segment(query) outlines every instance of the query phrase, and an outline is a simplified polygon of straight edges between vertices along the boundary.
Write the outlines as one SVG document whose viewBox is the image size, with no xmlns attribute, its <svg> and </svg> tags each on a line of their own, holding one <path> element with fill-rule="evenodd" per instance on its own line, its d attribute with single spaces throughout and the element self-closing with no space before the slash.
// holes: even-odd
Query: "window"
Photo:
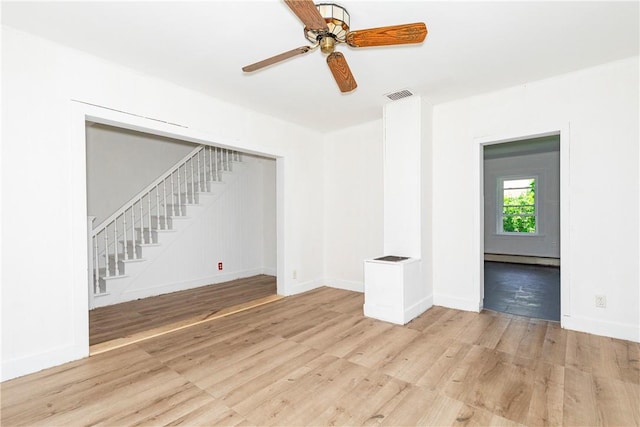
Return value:
<svg viewBox="0 0 640 427">
<path fill-rule="evenodd" d="M 498 223 L 498 227 L 499 233 L 513 233 L 536 234 L 538 229 L 537 220 L 536 177 L 525 177 L 510 179 L 502 178 L 499 180 L 498 203 L 498 210 L 499 214 Z"/>
</svg>

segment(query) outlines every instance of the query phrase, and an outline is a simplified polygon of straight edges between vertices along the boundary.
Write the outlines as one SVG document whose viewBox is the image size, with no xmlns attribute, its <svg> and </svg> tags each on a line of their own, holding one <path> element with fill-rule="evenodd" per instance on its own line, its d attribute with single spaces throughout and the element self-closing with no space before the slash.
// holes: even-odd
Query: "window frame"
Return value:
<svg viewBox="0 0 640 427">
<path fill-rule="evenodd" d="M 496 205 L 496 234 L 507 236 L 536 236 L 540 235 L 539 209 L 540 181 L 538 174 L 526 174 L 524 175 L 518 175 L 500 176 L 497 178 Z M 531 178 L 535 183 L 534 214 L 524 214 L 519 216 L 533 216 L 535 219 L 535 232 L 522 232 L 504 231 L 504 185 L 505 181 L 522 180 L 526 180 Z M 506 215 L 509 216 L 516 216 L 518 215 Z"/>
</svg>

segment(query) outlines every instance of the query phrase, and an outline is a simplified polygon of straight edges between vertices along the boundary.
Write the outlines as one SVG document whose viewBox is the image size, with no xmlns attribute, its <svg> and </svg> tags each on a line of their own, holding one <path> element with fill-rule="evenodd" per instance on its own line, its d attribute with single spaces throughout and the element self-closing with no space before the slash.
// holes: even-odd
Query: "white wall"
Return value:
<svg viewBox="0 0 640 427">
<path fill-rule="evenodd" d="M 198 146 L 195 144 L 98 124 L 88 124 L 86 131 L 87 181 L 87 195 L 88 215 L 95 216 L 94 226 L 98 225 L 172 166 Z"/>
<path fill-rule="evenodd" d="M 321 207 L 323 202 L 323 162 L 321 136 L 317 133 L 283 121 L 229 104 L 79 52 L 3 26 L 2 31 L 2 204 L 16 209 L 2 211 L 2 380 L 85 356 L 88 352 L 86 224 L 82 219 L 86 214 L 84 123 L 78 126 L 75 110 L 86 107 L 71 100 L 109 107 L 110 117 L 123 117 L 149 128 L 160 127 L 171 137 L 196 134 L 203 141 L 224 142 L 240 149 L 278 156 L 278 179 L 281 184 L 278 193 L 278 289 L 281 294 L 291 294 L 319 284 L 323 275 L 323 220 Z M 31 173 L 24 173 L 24 158 L 29 160 Z M 289 279 L 292 268 L 297 268 L 297 280 Z M 46 207 L 48 224 L 39 215 Z M 45 181 L 49 190 L 42 191 Z"/>
<path fill-rule="evenodd" d="M 485 207 L 484 226 L 484 253 L 556 258 L 560 258 L 560 178 L 559 174 L 560 156 L 559 150 L 550 152 L 526 154 L 484 159 L 484 203 Z M 502 195 L 498 191 L 498 178 L 503 177 L 516 177 L 519 176 L 536 176 L 536 194 L 538 214 L 537 233 L 533 234 L 523 233 L 519 235 L 498 233 L 497 217 L 502 211 L 498 207 L 498 200 L 502 201 Z"/>
<path fill-rule="evenodd" d="M 635 57 L 529 84 L 436 106 L 434 110 L 433 182 L 434 200 L 434 304 L 445 303 L 467 309 L 478 309 L 480 303 L 480 252 L 482 245 L 478 243 L 480 227 L 480 144 L 489 141 L 511 140 L 561 130 L 561 156 L 566 157 L 566 168 L 561 172 L 562 214 L 567 217 L 562 224 L 561 256 L 562 260 L 563 327 L 640 341 L 639 318 L 639 240 L 635 228 L 639 221 L 638 199 L 628 198 L 639 186 L 639 151 L 638 61 Z M 595 308 L 595 294 L 607 295 L 607 309 Z M 625 209 L 614 209 L 622 200 L 626 201 Z"/>
<path fill-rule="evenodd" d="M 324 138 L 324 170 L 323 174 L 324 188 L 324 257 L 325 283 L 335 287 L 360 291 L 364 291 L 364 260 L 383 255 L 383 176 L 382 121 L 375 121 L 327 134 Z"/>
</svg>

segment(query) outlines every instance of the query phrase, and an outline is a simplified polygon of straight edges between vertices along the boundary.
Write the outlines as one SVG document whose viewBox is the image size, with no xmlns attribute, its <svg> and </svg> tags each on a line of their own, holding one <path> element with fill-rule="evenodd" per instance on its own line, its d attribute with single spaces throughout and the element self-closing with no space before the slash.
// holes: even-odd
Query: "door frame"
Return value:
<svg viewBox="0 0 640 427">
<path fill-rule="evenodd" d="M 276 159 L 276 244 L 277 294 L 284 295 L 291 293 L 285 280 L 284 250 L 285 246 L 284 210 L 285 204 L 285 156 L 278 152 L 265 152 L 263 148 L 238 139 L 214 135 L 196 130 L 180 125 L 94 105 L 73 99 L 71 103 L 71 150 L 69 154 L 71 158 L 70 182 L 73 187 L 72 194 L 72 244 L 74 251 L 72 276 L 73 290 L 71 315 L 74 320 L 74 341 L 72 353 L 69 360 L 85 357 L 89 355 L 89 290 L 88 275 L 89 261 L 88 257 L 89 221 L 87 209 L 86 178 L 87 174 L 86 155 L 86 122 L 89 121 L 112 126 L 205 145 L 213 145 Z"/>
<path fill-rule="evenodd" d="M 484 155 L 484 146 L 512 142 L 548 136 L 560 135 L 560 258 L 561 262 L 560 275 L 560 323 L 563 328 L 566 320 L 571 314 L 570 258 L 569 197 L 569 183 L 570 173 L 569 164 L 570 125 L 566 124 L 521 132 L 515 132 L 502 135 L 482 137 L 473 139 L 475 165 L 477 169 L 475 175 L 478 179 L 478 185 L 473 188 L 474 197 L 473 201 L 476 207 L 473 211 L 474 228 L 477 232 L 474 236 L 474 248 L 477 255 L 474 271 L 474 286 L 478 300 L 478 306 L 482 311 L 484 294 Z"/>
</svg>

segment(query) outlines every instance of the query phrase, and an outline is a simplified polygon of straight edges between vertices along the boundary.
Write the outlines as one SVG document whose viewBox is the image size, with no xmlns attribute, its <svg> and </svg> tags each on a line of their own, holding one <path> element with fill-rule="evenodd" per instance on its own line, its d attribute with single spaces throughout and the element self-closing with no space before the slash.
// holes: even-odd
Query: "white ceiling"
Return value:
<svg viewBox="0 0 640 427">
<path fill-rule="evenodd" d="M 250 74 L 244 74 L 240 67 L 305 44 L 303 25 L 281 0 L 235 1 L 169 2 L 165 1 L 107 2 L 2 2 L 2 23 L 53 40 L 218 98 L 313 128 L 327 130 L 327 120 L 336 129 L 381 117 L 383 104 L 390 101 L 383 95 L 406 88 L 436 103 L 524 83 L 614 60 L 639 55 L 639 2 L 549 1 L 528 2 L 386 1 L 339 0 L 351 15 L 351 29 L 357 29 L 424 21 L 430 32 L 422 45 L 354 49 L 342 44 L 338 49 L 344 53 L 359 86 L 353 93 L 341 94 L 333 80 L 322 53 L 318 50 Z"/>
</svg>

